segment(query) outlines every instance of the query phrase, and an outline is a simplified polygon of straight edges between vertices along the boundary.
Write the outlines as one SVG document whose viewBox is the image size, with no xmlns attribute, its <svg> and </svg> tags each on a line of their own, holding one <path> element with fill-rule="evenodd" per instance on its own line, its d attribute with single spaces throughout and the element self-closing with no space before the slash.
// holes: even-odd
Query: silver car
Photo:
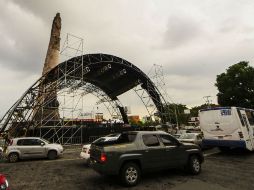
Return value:
<svg viewBox="0 0 254 190">
<path fill-rule="evenodd" d="M 198 145 L 201 149 L 202 147 L 202 135 L 199 133 L 184 133 L 182 134 L 178 137 L 178 139 L 179 141 L 185 143 L 192 143 Z"/>
<path fill-rule="evenodd" d="M 21 138 L 17 138 L 11 139 L 11 140 L 8 146 L 5 154 L 9 161 L 10 162 L 16 162 L 20 159 L 33 158 L 47 158 L 51 160 L 56 158 L 63 154 L 63 149 L 62 145 L 58 144 L 53 144 L 43 139 L 36 137 L 23 137 Z"/>
</svg>

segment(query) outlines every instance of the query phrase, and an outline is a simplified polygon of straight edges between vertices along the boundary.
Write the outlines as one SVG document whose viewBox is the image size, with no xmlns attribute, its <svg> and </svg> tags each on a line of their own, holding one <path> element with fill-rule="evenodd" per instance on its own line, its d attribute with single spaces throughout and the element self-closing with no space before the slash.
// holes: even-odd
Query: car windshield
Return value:
<svg viewBox="0 0 254 190">
<path fill-rule="evenodd" d="M 189 133 L 184 133 L 186 134 L 182 134 L 179 138 L 180 139 L 195 139 L 195 136 L 197 135 Z"/>
<path fill-rule="evenodd" d="M 114 133 L 116 134 L 110 134 L 105 137 L 117 137 L 121 134 L 117 133 Z"/>
<path fill-rule="evenodd" d="M 42 139 L 43 141 L 49 144 L 51 144 L 48 140 Z"/>
<path fill-rule="evenodd" d="M 93 140 L 93 144 L 104 142 L 106 139 L 102 137 L 100 138 L 99 138 L 94 141 Z"/>
</svg>

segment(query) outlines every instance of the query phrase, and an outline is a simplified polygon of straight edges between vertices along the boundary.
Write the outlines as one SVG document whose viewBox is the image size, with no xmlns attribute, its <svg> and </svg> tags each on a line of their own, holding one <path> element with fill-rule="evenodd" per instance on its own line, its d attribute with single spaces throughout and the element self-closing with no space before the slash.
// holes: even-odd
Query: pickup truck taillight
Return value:
<svg viewBox="0 0 254 190">
<path fill-rule="evenodd" d="M 243 133 L 242 132 L 238 132 L 240 138 L 244 138 Z"/>
<path fill-rule="evenodd" d="M 102 163 L 106 162 L 107 158 L 105 153 L 101 153 L 100 160 Z"/>
</svg>

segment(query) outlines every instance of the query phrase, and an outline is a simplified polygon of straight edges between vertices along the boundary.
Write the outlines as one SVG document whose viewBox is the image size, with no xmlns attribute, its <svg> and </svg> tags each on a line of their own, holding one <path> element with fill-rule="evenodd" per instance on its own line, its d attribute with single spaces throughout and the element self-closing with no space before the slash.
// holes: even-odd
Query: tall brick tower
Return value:
<svg viewBox="0 0 254 190">
<path fill-rule="evenodd" d="M 43 70 L 42 75 L 46 74 L 48 72 L 57 65 L 58 65 L 59 61 L 60 45 L 60 40 L 61 24 L 61 20 L 60 13 L 59 14 L 58 12 L 54 18 L 52 25 L 51 34 L 49 43 L 47 53 L 45 60 L 44 66 Z"/>
<path fill-rule="evenodd" d="M 47 87 L 42 84 L 40 87 L 40 91 L 38 94 L 37 101 L 37 105 L 34 110 L 33 113 L 33 120 L 38 122 L 41 121 L 55 120 L 59 120 L 60 116 L 59 115 L 59 109 L 58 111 L 59 104 L 57 99 L 56 82 L 49 86 L 51 87 Z M 57 13 L 53 20 L 50 39 L 46 56 L 43 69 L 42 75 L 44 75 L 50 71 L 53 68 L 58 65 L 59 61 L 60 47 L 60 40 L 61 24 L 61 20 L 60 13 Z"/>
</svg>

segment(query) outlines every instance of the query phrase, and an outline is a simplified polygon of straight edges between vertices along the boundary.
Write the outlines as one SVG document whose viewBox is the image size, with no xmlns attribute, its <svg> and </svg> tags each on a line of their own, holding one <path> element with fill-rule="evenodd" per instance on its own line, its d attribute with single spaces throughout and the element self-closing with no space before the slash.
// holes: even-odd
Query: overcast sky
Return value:
<svg viewBox="0 0 254 190">
<path fill-rule="evenodd" d="M 35 80 L 40 77 L 47 49 L 52 21 L 57 12 L 61 12 L 62 22 L 62 42 L 68 32 L 84 38 L 85 53 L 106 53 L 121 57 L 134 64 L 147 73 L 153 64 L 163 65 L 167 92 L 174 102 L 185 104 L 190 107 L 204 103 L 204 96 L 211 95 L 213 103 L 217 103 L 216 96 L 217 90 L 214 84 L 217 75 L 225 71 L 227 67 L 240 61 L 247 60 L 253 67 L 254 59 L 254 0 L 137 0 L 77 0 L 73 1 L 63 0 L 0 0 L 0 109 L 0 116 L 4 114 L 9 108 Z M 125 104 L 132 104 L 132 100 L 125 99 Z"/>
</svg>

